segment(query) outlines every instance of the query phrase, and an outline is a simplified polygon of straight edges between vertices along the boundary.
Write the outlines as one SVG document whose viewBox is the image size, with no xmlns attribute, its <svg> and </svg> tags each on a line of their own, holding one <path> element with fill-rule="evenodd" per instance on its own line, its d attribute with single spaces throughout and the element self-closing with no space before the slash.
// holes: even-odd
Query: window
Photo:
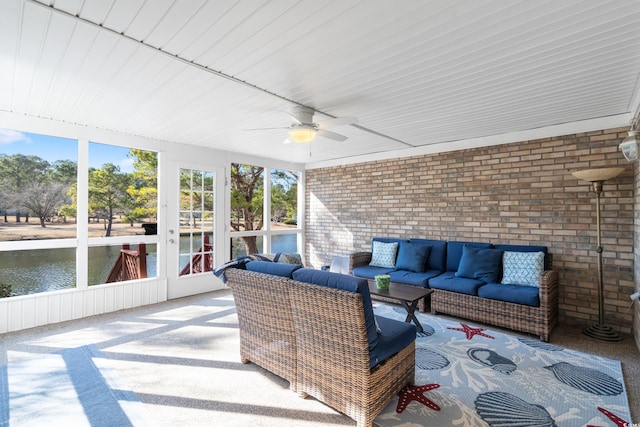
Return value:
<svg viewBox="0 0 640 427">
<path fill-rule="evenodd" d="M 243 255 L 268 252 L 298 252 L 298 237 L 301 232 L 298 222 L 298 183 L 301 172 L 276 169 L 269 169 L 264 167 L 233 163 L 231 167 L 231 216 L 230 220 L 231 234 L 231 258 L 236 258 Z"/>
<path fill-rule="evenodd" d="M 215 222 L 215 176 L 213 172 L 189 169 L 180 169 L 180 181 L 179 220 L 180 224 L 179 275 L 182 276 L 207 272 L 213 269 L 214 228 Z"/>
<path fill-rule="evenodd" d="M 7 241 L 76 238 L 75 212 L 71 209 L 72 195 L 76 185 L 77 175 L 77 160 L 78 146 L 77 141 L 67 139 L 0 129 L 0 241 Z"/>
<path fill-rule="evenodd" d="M 118 256 L 127 245 L 134 251 L 142 241 L 145 245 L 146 277 L 157 276 L 156 238 L 142 237 L 155 229 L 157 213 L 157 153 L 148 151 L 8 130 L 0 129 L 0 297 L 22 295 L 106 283 Z M 88 268 L 79 268 L 77 253 L 88 253 Z M 127 274 L 118 276 L 122 280 L 130 280 Z M 85 170 L 87 174 L 79 174 L 78 170 Z M 84 206 L 79 216 L 78 206 Z M 88 177 L 80 182 L 78 176 Z M 83 159 L 78 153 L 85 153 Z"/>
<path fill-rule="evenodd" d="M 132 236 L 150 235 L 156 234 L 157 220 L 157 156 L 155 152 L 90 142 L 88 149 L 89 156 L 87 192 L 87 210 L 89 231 L 88 272 L 88 285 L 93 285 L 153 277 L 157 276 L 157 263 L 155 242 L 141 242 L 142 238 Z M 104 238 L 119 238 L 118 242 L 104 244 Z M 126 243 L 119 243 L 123 237 L 131 236 Z"/>
<path fill-rule="evenodd" d="M 72 288 L 76 287 L 76 250 L 77 224 L 72 206 L 77 177 L 78 141 L 43 135 L 0 129 L 0 296 L 24 295 L 39 292 Z"/>
</svg>

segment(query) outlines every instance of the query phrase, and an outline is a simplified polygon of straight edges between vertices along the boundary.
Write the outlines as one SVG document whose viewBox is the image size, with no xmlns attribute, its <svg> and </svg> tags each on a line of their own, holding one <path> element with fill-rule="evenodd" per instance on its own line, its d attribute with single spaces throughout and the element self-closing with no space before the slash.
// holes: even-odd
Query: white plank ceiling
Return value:
<svg viewBox="0 0 640 427">
<path fill-rule="evenodd" d="M 0 110 L 134 135 L 302 163 L 317 162 L 508 133 L 632 113 L 637 109 L 640 69 L 640 0 L 403 0 L 37 0 L 1 0 L 0 5 Z M 314 119 L 355 115 L 360 123 L 331 130 L 350 137 L 345 143 L 319 138 L 309 144 L 283 144 L 287 130 L 246 131 L 250 128 L 287 127 L 291 121 L 286 112 L 298 104 L 318 110 Z"/>
</svg>

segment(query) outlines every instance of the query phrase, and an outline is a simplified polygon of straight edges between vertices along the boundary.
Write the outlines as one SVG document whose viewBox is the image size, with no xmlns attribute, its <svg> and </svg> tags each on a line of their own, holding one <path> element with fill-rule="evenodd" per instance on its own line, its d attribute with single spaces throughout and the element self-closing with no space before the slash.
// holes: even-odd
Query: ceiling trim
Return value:
<svg viewBox="0 0 640 427">
<path fill-rule="evenodd" d="M 348 157 L 326 161 L 307 163 L 304 168 L 307 170 L 369 162 L 402 158 L 455 151 L 506 144 L 525 141 L 599 130 L 612 128 L 629 126 L 632 117 L 631 112 L 617 115 L 533 129 L 492 136 L 445 142 L 417 147 L 409 149 L 388 151 L 381 152 L 359 156 Z"/>
</svg>

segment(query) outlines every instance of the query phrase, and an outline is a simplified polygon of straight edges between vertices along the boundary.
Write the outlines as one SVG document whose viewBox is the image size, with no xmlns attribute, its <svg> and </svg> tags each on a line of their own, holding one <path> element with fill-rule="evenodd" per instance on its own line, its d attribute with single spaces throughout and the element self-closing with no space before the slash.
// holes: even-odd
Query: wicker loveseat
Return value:
<svg viewBox="0 0 640 427">
<path fill-rule="evenodd" d="M 359 427 L 371 427 L 375 418 L 401 389 L 414 381 L 416 329 L 414 325 L 374 315 L 366 280 L 347 275 L 293 266 L 289 269 L 265 261 L 253 261 L 246 264 L 246 270 L 228 269 L 225 274 L 236 304 L 240 331 L 242 362 L 252 361 L 266 369 L 290 381 L 291 387 L 303 397 L 310 395 L 355 420 Z"/>
<path fill-rule="evenodd" d="M 435 289 L 431 296 L 431 313 L 443 313 L 536 335 L 543 341 L 548 341 L 550 333 L 558 320 L 558 272 L 552 270 L 552 256 L 545 246 L 497 244 L 478 242 L 446 241 L 413 239 L 373 238 L 372 251 L 355 252 L 349 256 L 349 273 L 359 277 L 372 278 L 377 274 L 389 274 L 392 281 Z M 400 247 L 429 246 L 430 250 L 422 251 L 424 259 L 398 252 L 391 264 L 380 266 L 380 261 L 372 262 L 376 243 L 384 245 L 395 243 Z M 508 265 L 503 261 L 524 258 L 536 258 L 542 262 L 533 283 L 523 282 L 517 283 L 518 271 L 513 272 L 513 264 Z"/>
</svg>

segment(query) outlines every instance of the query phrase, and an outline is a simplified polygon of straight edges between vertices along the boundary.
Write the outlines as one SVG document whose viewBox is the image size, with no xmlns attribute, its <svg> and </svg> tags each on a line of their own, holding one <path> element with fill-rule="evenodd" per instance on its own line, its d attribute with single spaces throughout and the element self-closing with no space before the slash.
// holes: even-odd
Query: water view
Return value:
<svg viewBox="0 0 640 427">
<path fill-rule="evenodd" d="M 72 288 L 76 287 L 76 248 L 49 249 L 22 251 L 0 252 L 0 282 L 11 285 L 13 295 L 21 295 Z M 102 246 L 89 248 L 88 282 L 90 286 L 104 283 L 120 252 L 121 246 Z M 290 235 L 277 235 L 272 237 L 272 252 L 295 252 L 297 245 L 295 233 Z M 147 244 L 147 277 L 155 277 L 157 273 L 157 259 L 156 244 Z M 233 258 L 244 255 L 244 248 L 240 239 L 234 239 Z M 190 244 L 188 236 L 182 236 L 180 240 L 181 253 L 187 252 Z M 189 257 L 182 255 L 180 259 L 180 269 L 187 265 Z"/>
</svg>

